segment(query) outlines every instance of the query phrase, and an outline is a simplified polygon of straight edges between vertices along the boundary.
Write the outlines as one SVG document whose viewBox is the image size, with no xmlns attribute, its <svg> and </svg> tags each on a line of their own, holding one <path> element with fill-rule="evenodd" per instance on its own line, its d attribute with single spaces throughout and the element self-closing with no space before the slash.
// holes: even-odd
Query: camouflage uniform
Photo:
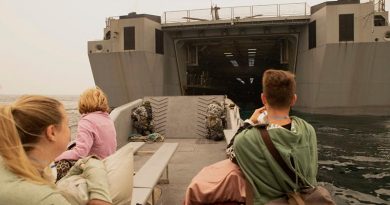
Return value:
<svg viewBox="0 0 390 205">
<path fill-rule="evenodd" d="M 154 132 L 154 124 L 153 119 L 152 108 L 149 101 L 145 101 L 143 104 L 135 109 L 132 114 L 131 117 L 133 121 L 133 126 L 137 131 L 139 134 L 144 135 L 148 135 Z"/>
<path fill-rule="evenodd" d="M 147 116 L 147 120 L 150 122 L 153 121 L 153 116 L 152 107 L 149 101 L 145 101 L 143 104 L 144 108 L 145 106 Z"/>
<path fill-rule="evenodd" d="M 219 103 L 214 101 L 208 106 L 206 114 L 206 120 L 205 125 L 206 123 L 207 134 L 206 138 L 209 139 L 214 139 L 212 140 L 218 141 L 224 139 L 223 128 L 224 130 L 225 122 L 225 111 L 223 106 Z"/>
</svg>

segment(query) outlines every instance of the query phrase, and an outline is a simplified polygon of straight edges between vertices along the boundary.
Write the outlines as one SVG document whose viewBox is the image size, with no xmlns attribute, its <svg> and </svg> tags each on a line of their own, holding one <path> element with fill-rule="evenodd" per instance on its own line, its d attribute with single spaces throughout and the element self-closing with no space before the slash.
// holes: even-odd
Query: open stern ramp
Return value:
<svg viewBox="0 0 390 205">
<path fill-rule="evenodd" d="M 187 139 L 202 138 L 206 136 L 207 132 L 205 126 L 205 119 L 207 106 L 214 101 L 221 103 L 224 103 L 226 97 L 222 95 L 211 95 L 207 96 L 182 96 L 160 97 L 145 97 L 142 101 L 150 101 L 153 111 L 155 131 L 167 138 L 176 138 Z"/>
</svg>

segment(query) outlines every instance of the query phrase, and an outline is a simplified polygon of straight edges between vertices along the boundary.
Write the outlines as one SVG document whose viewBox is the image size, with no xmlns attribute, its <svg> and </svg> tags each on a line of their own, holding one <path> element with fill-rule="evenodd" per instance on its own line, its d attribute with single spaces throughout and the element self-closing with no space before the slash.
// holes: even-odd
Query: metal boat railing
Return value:
<svg viewBox="0 0 390 205">
<path fill-rule="evenodd" d="M 376 0 L 372 1 L 374 2 L 374 10 L 377 12 L 385 12 L 385 0 Z"/>
<path fill-rule="evenodd" d="M 177 23 L 193 22 L 206 21 L 229 20 L 248 19 L 254 19 L 268 17 L 274 17 L 297 16 L 304 16 L 309 15 L 310 11 L 308 4 L 304 2 L 304 3 L 273 4 L 265 5 L 240 6 L 236 7 L 212 7 L 208 9 L 179 10 L 177 11 L 167 11 L 163 13 L 162 20 L 162 24 Z"/>
<path fill-rule="evenodd" d="M 385 12 L 385 0 L 361 0 L 360 3 L 366 3 L 371 2 L 374 6 L 374 11 L 377 12 Z"/>
<path fill-rule="evenodd" d="M 244 6 L 230 7 L 213 7 L 206 9 L 179 10 L 175 11 L 167 11 L 163 13 L 162 20 L 162 24 L 176 23 L 197 22 L 202 21 L 225 20 L 251 19 L 255 19 L 271 17 L 303 16 L 310 15 L 310 6 L 305 2 L 300 3 L 273 4 L 261 5 Z M 361 0 L 361 3 L 373 2 L 374 6 L 374 10 L 377 12 L 385 12 L 385 0 Z M 120 16 L 113 16 L 106 18 L 106 27 L 110 27 L 110 20 L 116 20 L 120 18 Z"/>
</svg>

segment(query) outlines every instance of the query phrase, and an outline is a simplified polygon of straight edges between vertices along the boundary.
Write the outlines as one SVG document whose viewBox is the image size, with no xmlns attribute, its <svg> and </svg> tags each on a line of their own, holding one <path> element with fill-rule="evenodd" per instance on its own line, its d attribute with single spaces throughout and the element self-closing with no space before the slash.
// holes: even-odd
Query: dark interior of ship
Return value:
<svg viewBox="0 0 390 205">
<path fill-rule="evenodd" d="M 263 37 L 241 38 L 226 38 L 197 40 L 187 41 L 187 78 L 186 95 L 226 95 L 235 102 L 242 108 L 252 109 L 261 105 L 260 94 L 262 92 L 261 79 L 263 73 L 267 68 L 283 69 L 287 69 L 288 63 L 281 63 L 281 47 L 283 47 L 284 39 L 277 36 L 261 36 Z"/>
</svg>

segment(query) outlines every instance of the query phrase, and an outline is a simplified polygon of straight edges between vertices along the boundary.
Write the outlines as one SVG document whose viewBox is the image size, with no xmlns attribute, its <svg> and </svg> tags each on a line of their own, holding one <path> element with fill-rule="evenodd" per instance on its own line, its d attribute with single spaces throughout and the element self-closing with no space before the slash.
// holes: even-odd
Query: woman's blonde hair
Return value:
<svg viewBox="0 0 390 205">
<path fill-rule="evenodd" d="M 39 141 L 46 128 L 50 125 L 60 125 L 64 117 L 60 109 L 62 105 L 60 102 L 54 99 L 43 96 L 21 96 L 15 103 L 8 105 L 0 105 L 0 154 L 4 165 L 13 173 L 27 180 L 40 184 L 50 184 L 52 183 L 43 177 L 43 173 L 30 160 L 27 155 L 28 152 L 35 148 L 35 144 Z"/>
<path fill-rule="evenodd" d="M 100 88 L 96 87 L 97 88 L 92 88 L 88 89 L 82 93 L 80 97 L 78 107 L 80 114 L 85 114 L 97 111 L 108 112 L 109 112 L 109 109 L 108 100 L 105 94 Z"/>
</svg>

